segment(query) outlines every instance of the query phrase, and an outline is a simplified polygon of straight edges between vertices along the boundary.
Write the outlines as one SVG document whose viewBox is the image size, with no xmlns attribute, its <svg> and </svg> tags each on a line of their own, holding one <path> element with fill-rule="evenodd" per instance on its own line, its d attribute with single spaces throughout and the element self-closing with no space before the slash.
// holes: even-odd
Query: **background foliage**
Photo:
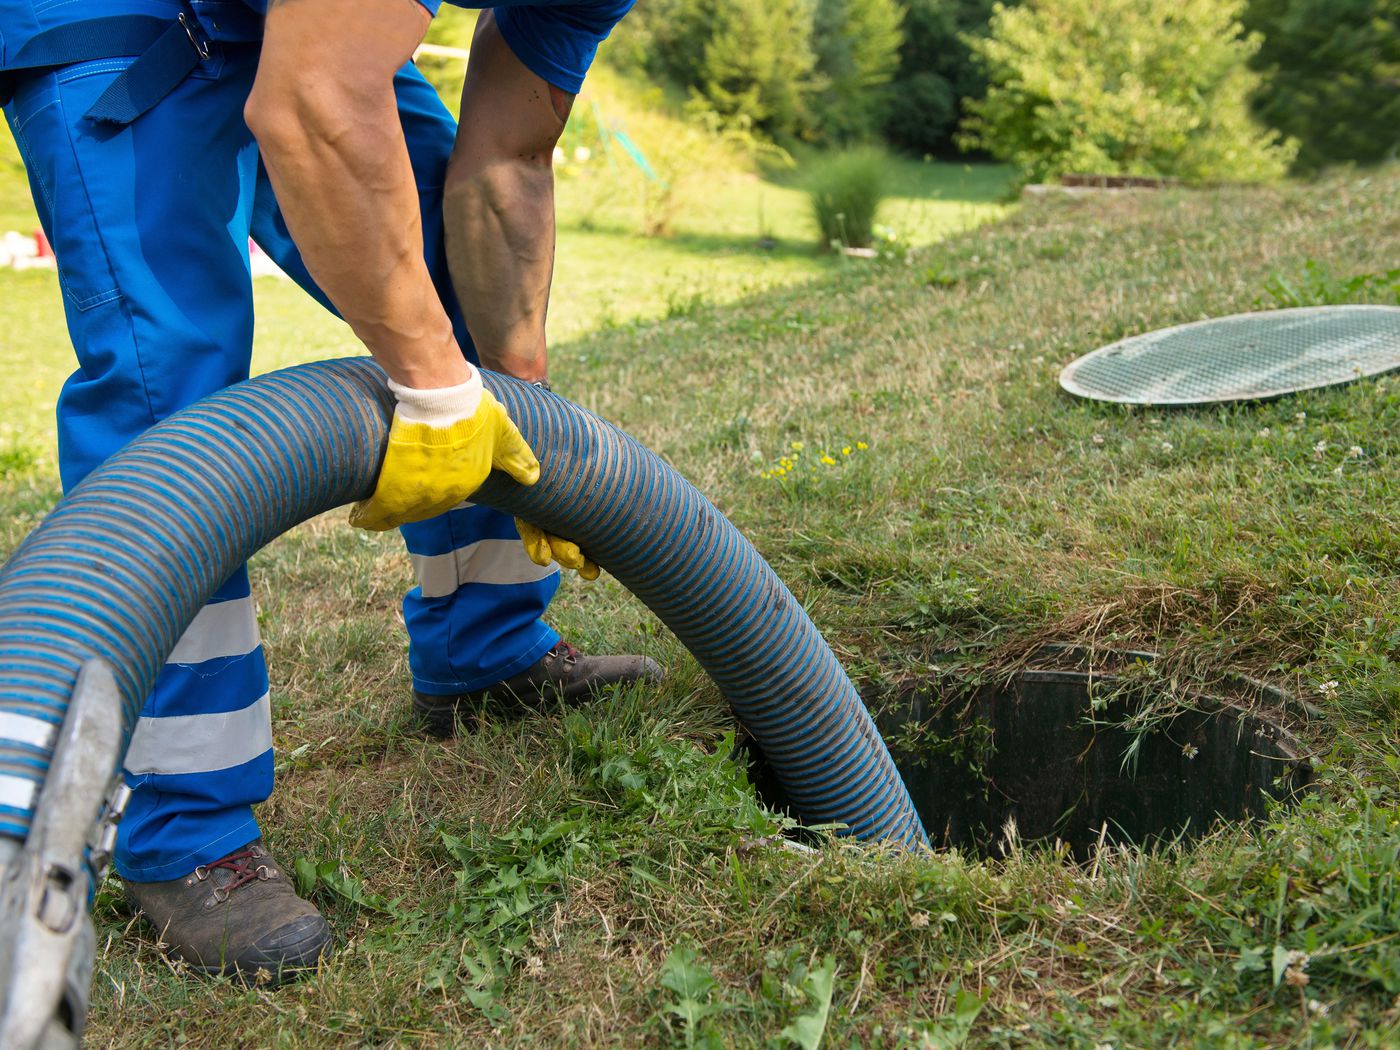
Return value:
<svg viewBox="0 0 1400 1050">
<path fill-rule="evenodd" d="M 672 84 L 726 118 L 740 118 L 778 138 L 796 135 L 811 124 L 806 100 L 813 89 L 816 60 L 812 42 L 814 7 L 812 0 L 660 0 L 637 8 L 615 29 L 614 61 Z"/>
<path fill-rule="evenodd" d="M 796 140 L 846 141 L 876 135 L 885 117 L 886 85 L 898 68 L 903 10 L 897 0 L 658 0 L 637 8 L 616 28 L 609 54 L 616 65 L 667 82 L 702 108 L 759 130 L 781 142 Z"/>
<path fill-rule="evenodd" d="M 899 65 L 886 97 L 883 131 L 889 144 L 917 155 L 955 152 L 954 132 L 965 111 L 965 100 L 984 97 L 987 77 L 971 48 L 969 37 L 985 34 L 994 6 L 994 0 L 904 0 L 903 41 L 899 51 Z"/>
<path fill-rule="evenodd" d="M 973 44 L 975 52 L 985 61 L 991 85 L 985 99 L 972 104 L 965 143 L 1014 162 L 1030 179 L 1042 180 L 1070 172 L 1182 177 L 1188 180 L 1266 180 L 1284 174 L 1297 148 L 1253 123 L 1248 102 L 1260 79 L 1247 65 L 1260 46 L 1260 39 L 1239 33 L 1243 0 L 1032 0 L 1019 8 L 998 8 L 992 17 L 990 36 Z"/>
<path fill-rule="evenodd" d="M 1309 172 L 1339 161 L 1372 162 L 1395 156 L 1400 143 L 1400 0 L 1251 0 L 1244 17 L 1246 26 L 1262 35 L 1262 45 L 1250 64 L 1264 75 L 1253 101 L 1260 119 L 1301 141 L 1296 167 Z"/>
<path fill-rule="evenodd" d="M 1050 178 L 1071 169 L 1100 174 L 1176 175 L 1196 182 L 1274 178 L 1296 161 L 1297 170 L 1314 171 L 1336 162 L 1368 163 L 1395 155 L 1400 136 L 1400 0 L 1205 0 L 1090 3 L 1086 0 L 1032 0 L 1027 4 L 964 0 L 657 0 L 629 14 L 606 52 L 614 66 L 661 83 L 675 100 L 783 144 L 845 145 L 877 141 L 916 156 L 987 152 L 1018 164 L 1026 181 Z"/>
<path fill-rule="evenodd" d="M 899 67 L 904 12 L 895 0 L 817 0 L 813 37 L 819 86 L 812 103 L 814 125 L 825 139 L 842 142 L 869 139 L 879 130 L 889 105 L 889 83 Z"/>
<path fill-rule="evenodd" d="M 1400 0 L 1187 0 L 1112 0 L 1032 0 L 1027 4 L 972 0 L 655 0 L 634 10 L 618 27 L 606 53 L 615 66 L 659 82 L 673 99 L 787 146 L 799 141 L 820 146 L 878 141 L 916 156 L 986 151 L 1018 163 L 1027 182 L 1072 169 L 1095 173 L 1178 175 L 1193 181 L 1272 179 L 1289 165 L 1308 172 L 1339 162 L 1367 163 L 1396 155 L 1400 129 Z"/>
</svg>

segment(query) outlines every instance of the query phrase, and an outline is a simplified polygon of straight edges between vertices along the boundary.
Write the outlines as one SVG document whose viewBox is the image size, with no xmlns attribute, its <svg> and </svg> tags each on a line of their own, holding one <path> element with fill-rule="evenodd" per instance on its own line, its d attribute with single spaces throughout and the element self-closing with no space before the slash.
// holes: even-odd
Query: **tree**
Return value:
<svg viewBox="0 0 1400 1050">
<path fill-rule="evenodd" d="M 961 142 L 1015 163 L 1030 180 L 1074 172 L 1182 177 L 1188 180 L 1265 180 L 1283 175 L 1296 153 L 1296 144 L 1253 122 L 1248 103 L 1261 79 L 1247 64 L 1261 46 L 1259 36 L 1243 34 L 1240 19 L 1245 0 L 1028 0 L 1022 7 L 994 9 L 989 36 L 971 45 L 986 66 L 990 85 L 986 98 L 972 104 Z"/>
<path fill-rule="evenodd" d="M 880 128 L 889 101 L 885 88 L 899 67 L 899 50 L 903 40 L 901 25 L 904 13 L 895 0 L 818 0 L 815 10 L 813 40 L 816 61 L 815 66 L 821 86 L 812 103 L 815 131 L 822 138 L 846 142 L 872 138 Z"/>
<path fill-rule="evenodd" d="M 897 68 L 900 43 L 901 0 L 647 0 L 618 25 L 609 53 L 614 64 L 670 82 L 690 94 L 697 104 L 738 126 L 755 128 L 776 139 L 862 139 L 878 134 L 883 118 L 887 84 Z"/>
<path fill-rule="evenodd" d="M 1338 161 L 1372 162 L 1395 156 L 1400 149 L 1400 0 L 1251 0 L 1245 13 L 1244 24 L 1262 35 L 1263 43 L 1251 64 L 1263 74 L 1263 82 L 1253 97 L 1255 113 L 1266 123 L 1301 142 L 1297 168 L 1312 171 Z"/>
<path fill-rule="evenodd" d="M 643 72 L 653 78 L 676 86 L 696 100 L 698 106 L 742 126 L 758 128 L 774 137 L 791 137 L 805 130 L 809 122 L 807 102 L 814 85 L 815 56 L 812 45 L 814 0 L 650 0 L 634 9 L 617 27 L 609 52 L 610 60 L 627 70 Z"/>
<path fill-rule="evenodd" d="M 807 96 L 811 89 L 815 58 L 812 46 L 813 9 L 810 0 L 719 0 L 715 3 L 710 33 L 702 48 L 699 74 L 686 85 L 723 117 L 744 117 L 754 125 L 781 139 L 801 131 L 808 125 Z"/>
<path fill-rule="evenodd" d="M 968 38 L 986 33 L 995 0 L 904 0 L 903 38 L 898 69 L 889 87 L 883 132 L 891 144 L 919 155 L 945 151 L 952 143 L 953 132 L 964 113 L 963 100 L 983 98 L 987 87 L 984 70 L 973 54 Z"/>
</svg>

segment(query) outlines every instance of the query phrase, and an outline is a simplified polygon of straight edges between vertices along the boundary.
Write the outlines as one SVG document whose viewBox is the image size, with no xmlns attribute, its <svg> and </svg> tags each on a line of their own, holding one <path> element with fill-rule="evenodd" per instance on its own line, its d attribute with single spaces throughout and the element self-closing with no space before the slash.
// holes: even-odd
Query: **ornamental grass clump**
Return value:
<svg viewBox="0 0 1400 1050">
<path fill-rule="evenodd" d="M 883 151 L 872 147 L 859 147 L 827 156 L 816 162 L 806 180 L 814 217 L 822 246 L 834 250 L 846 248 L 868 248 L 873 244 L 876 214 L 888 191 L 889 156 Z"/>
</svg>

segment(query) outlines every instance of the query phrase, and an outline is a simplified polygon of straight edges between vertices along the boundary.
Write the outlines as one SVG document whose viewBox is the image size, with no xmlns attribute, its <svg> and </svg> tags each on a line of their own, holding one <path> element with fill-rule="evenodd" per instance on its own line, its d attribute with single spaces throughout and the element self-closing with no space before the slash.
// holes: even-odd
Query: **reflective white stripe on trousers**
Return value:
<svg viewBox="0 0 1400 1050">
<path fill-rule="evenodd" d="M 529 558 L 519 540 L 484 539 L 440 555 L 412 555 L 411 559 L 423 598 L 447 597 L 464 584 L 479 583 L 502 585 L 536 582 L 558 572 L 557 565 L 539 566 Z"/>
<path fill-rule="evenodd" d="M 248 597 L 207 605 L 200 611 L 180 638 L 166 662 L 170 664 L 198 664 L 214 659 L 245 655 L 253 651 L 261 643 L 252 598 Z"/>
<path fill-rule="evenodd" d="M 260 756 L 272 746 L 269 694 L 265 693 L 246 707 L 230 712 L 168 716 L 143 716 L 138 719 L 123 766 L 131 774 L 184 774 L 208 772 L 240 765 Z M 206 605 L 186 629 L 165 663 L 169 665 L 196 665 L 217 659 L 244 656 L 258 648 L 260 638 L 251 597 Z"/>
<path fill-rule="evenodd" d="M 212 714 L 139 718 L 123 766 L 131 774 L 185 774 L 209 772 L 233 767 L 253 760 L 271 748 L 273 743 L 270 719 L 270 696 L 265 692 L 256 702 L 241 710 Z"/>
</svg>

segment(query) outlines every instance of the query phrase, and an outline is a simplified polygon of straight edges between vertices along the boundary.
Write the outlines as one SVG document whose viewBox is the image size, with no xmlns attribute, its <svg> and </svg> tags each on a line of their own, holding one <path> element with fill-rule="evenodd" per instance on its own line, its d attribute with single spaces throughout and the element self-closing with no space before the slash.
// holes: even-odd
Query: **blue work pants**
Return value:
<svg viewBox="0 0 1400 1050">
<path fill-rule="evenodd" d="M 257 45 L 221 45 L 175 91 L 128 127 L 98 124 L 81 116 L 131 60 L 96 60 L 23 80 L 5 112 L 26 164 L 40 217 L 58 259 L 63 305 L 79 365 L 62 390 L 58 406 L 59 467 L 65 492 L 142 431 L 182 407 L 249 376 L 254 319 L 248 251 L 249 235 L 294 279 L 327 307 L 292 243 L 242 114 L 257 63 Z M 151 882 L 178 878 L 259 835 L 251 807 L 269 795 L 274 777 L 268 679 L 245 568 L 225 583 L 180 639 L 142 713 L 125 763 L 135 792 L 118 840 L 117 868 L 128 879 Z M 403 600 L 414 688 L 448 696 L 492 684 L 532 665 L 559 640 L 539 618 L 558 585 L 558 568 L 540 569 L 525 557 L 510 516 L 466 503 L 443 516 L 402 529 L 419 583 Z M 401 117 L 420 194 L 427 261 L 464 347 L 471 348 L 450 287 L 443 245 L 441 205 L 443 179 L 456 125 L 430 85 L 409 65 L 395 78 Z"/>
</svg>

